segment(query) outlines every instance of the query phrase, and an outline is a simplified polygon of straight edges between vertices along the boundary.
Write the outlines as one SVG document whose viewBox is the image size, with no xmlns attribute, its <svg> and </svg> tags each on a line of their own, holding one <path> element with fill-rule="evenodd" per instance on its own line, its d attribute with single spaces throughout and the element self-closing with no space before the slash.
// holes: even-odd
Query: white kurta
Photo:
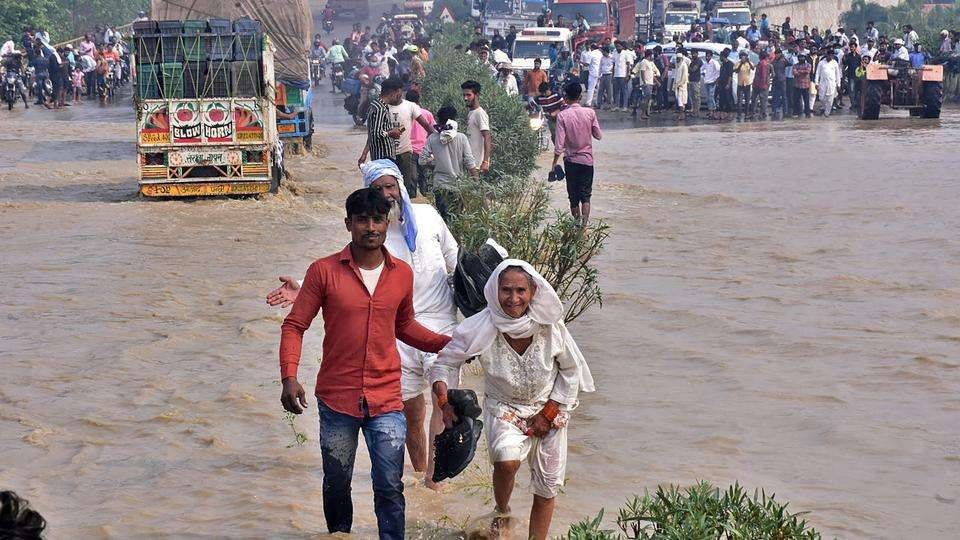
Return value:
<svg viewBox="0 0 960 540">
<path fill-rule="evenodd" d="M 511 347 L 502 334 L 498 334 L 490 348 L 478 358 L 485 374 L 483 415 L 490 459 L 494 462 L 527 460 L 531 469 L 531 491 L 542 497 L 551 498 L 557 495 L 565 477 L 567 449 L 567 424 L 570 410 L 576 406 L 581 381 L 577 362 L 569 350 L 566 329 L 560 323 L 553 325 L 543 325 L 535 332 L 527 349 L 521 355 Z M 545 437 L 534 437 L 527 434 L 526 419 L 542 410 L 547 401 L 551 399 L 561 404 L 564 410 L 554 422 L 554 427 Z M 445 380 L 452 389 L 458 383 L 461 363 L 438 360 L 431 370 L 431 380 Z"/>
<path fill-rule="evenodd" d="M 413 204 L 418 231 L 416 252 L 410 252 L 405 240 L 399 223 L 391 222 L 384 245 L 391 254 L 401 259 L 411 266 L 414 275 L 413 292 L 413 303 L 417 321 L 433 331 L 449 335 L 456 325 L 456 312 L 450 278 L 457 265 L 458 244 L 435 208 L 428 204 Z M 404 400 L 419 396 L 429 385 L 426 375 L 436 358 L 436 354 L 422 352 L 398 340 L 397 344 L 401 359 L 401 393 Z"/>
</svg>

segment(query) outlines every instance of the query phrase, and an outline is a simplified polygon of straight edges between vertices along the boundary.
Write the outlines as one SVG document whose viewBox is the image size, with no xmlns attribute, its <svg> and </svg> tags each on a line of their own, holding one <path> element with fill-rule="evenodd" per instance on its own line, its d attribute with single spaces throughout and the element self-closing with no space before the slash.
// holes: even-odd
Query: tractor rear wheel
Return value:
<svg viewBox="0 0 960 540">
<path fill-rule="evenodd" d="M 924 107 L 922 110 L 922 117 L 930 119 L 935 119 L 940 117 L 941 108 L 943 96 L 942 82 L 925 82 L 923 86 L 923 101 Z"/>
<path fill-rule="evenodd" d="M 864 93 L 861 103 L 860 118 L 866 120 L 875 120 L 879 118 L 881 102 L 881 90 L 879 83 L 868 81 L 865 86 Z"/>
</svg>

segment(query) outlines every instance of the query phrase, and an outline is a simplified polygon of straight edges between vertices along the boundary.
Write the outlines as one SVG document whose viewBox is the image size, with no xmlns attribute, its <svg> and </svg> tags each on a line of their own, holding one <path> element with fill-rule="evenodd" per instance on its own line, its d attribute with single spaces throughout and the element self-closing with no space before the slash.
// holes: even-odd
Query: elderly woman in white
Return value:
<svg viewBox="0 0 960 540">
<path fill-rule="evenodd" d="M 505 517 L 511 512 L 509 504 L 520 462 L 525 459 L 529 462 L 534 500 L 530 515 L 529 538 L 546 539 L 558 492 L 564 481 L 567 452 L 567 425 L 570 413 L 578 404 L 578 393 L 594 391 L 592 376 L 580 351 L 563 323 L 564 309 L 554 289 L 527 262 L 507 258 L 494 271 L 483 290 L 489 307 L 459 324 L 452 340 L 440 353 L 430 372 L 430 378 L 448 424 L 455 420 L 452 407 L 446 403 L 447 388 L 458 384 L 460 367 L 477 355 L 485 373 L 484 420 L 491 461 L 494 465 L 493 479 L 497 512 Z"/>
</svg>

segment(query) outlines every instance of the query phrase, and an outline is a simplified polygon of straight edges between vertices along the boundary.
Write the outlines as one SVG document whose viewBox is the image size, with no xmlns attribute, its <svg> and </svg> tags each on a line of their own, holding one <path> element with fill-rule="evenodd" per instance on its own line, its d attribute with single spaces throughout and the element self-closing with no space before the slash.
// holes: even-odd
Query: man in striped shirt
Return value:
<svg viewBox="0 0 960 540">
<path fill-rule="evenodd" d="M 371 160 L 388 159 L 396 162 L 398 142 L 403 132 L 404 128 L 393 121 L 389 105 L 399 105 L 403 98 L 403 83 L 397 78 L 390 78 L 383 81 L 380 96 L 371 102 L 367 117 L 367 123 L 368 135 L 366 144 L 358 161 L 358 167 L 367 160 L 368 154 Z"/>
</svg>

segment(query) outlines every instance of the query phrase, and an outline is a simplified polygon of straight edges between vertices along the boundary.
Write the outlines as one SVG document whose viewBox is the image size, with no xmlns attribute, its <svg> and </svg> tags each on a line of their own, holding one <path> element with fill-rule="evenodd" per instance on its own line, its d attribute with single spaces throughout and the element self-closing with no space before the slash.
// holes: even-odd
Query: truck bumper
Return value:
<svg viewBox="0 0 960 540">
<path fill-rule="evenodd" d="M 267 193 L 271 190 L 271 183 L 269 179 L 259 181 L 225 182 L 168 182 L 146 183 L 140 182 L 140 193 L 147 197 L 161 198 L 178 197 L 216 196 L 229 195 L 247 195 Z"/>
</svg>

